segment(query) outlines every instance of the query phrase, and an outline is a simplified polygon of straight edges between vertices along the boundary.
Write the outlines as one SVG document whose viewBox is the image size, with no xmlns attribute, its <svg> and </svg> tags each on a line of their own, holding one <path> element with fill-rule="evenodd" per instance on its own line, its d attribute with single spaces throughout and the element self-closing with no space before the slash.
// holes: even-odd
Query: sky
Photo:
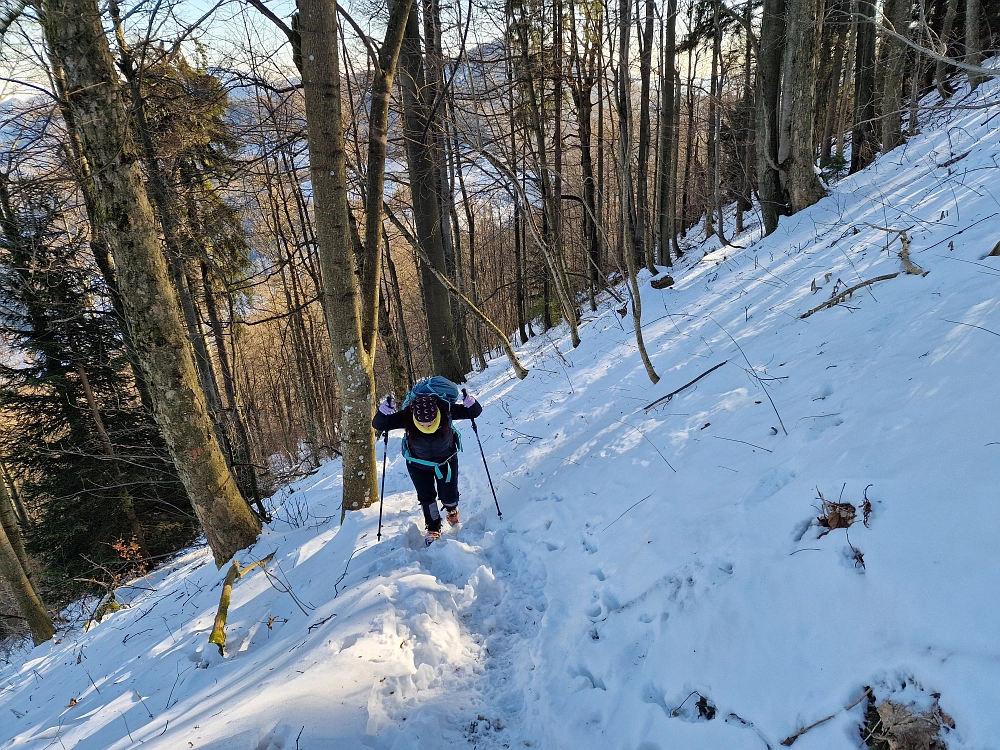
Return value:
<svg viewBox="0 0 1000 750">
<path fill-rule="evenodd" d="M 460 476 L 462 523 L 425 548 L 419 512 L 395 434 L 389 442 L 380 540 L 378 504 L 339 521 L 340 464 L 333 460 L 273 496 L 275 521 L 239 559 L 242 565 L 275 554 L 234 586 L 224 655 L 207 643 L 224 575 L 201 544 L 118 592 L 126 607 L 92 628 L 66 627 L 55 641 L 16 652 L 0 670 L 0 748 L 283 750 L 302 748 L 413 750 L 447 747 L 646 750 L 776 748 L 793 738 L 796 749 L 860 748 L 867 707 L 889 713 L 897 707 L 930 715 L 948 749 L 997 749 L 1000 732 L 996 530 L 1000 521 L 1000 400 L 996 399 L 997 338 L 1000 334 L 1000 258 L 987 256 L 1000 237 L 999 136 L 994 109 L 974 108 L 1000 94 L 996 79 L 953 100 L 968 109 L 940 109 L 924 117 L 921 135 L 832 187 L 829 196 L 762 239 L 754 226 L 727 248 L 691 233 L 672 288 L 653 290 L 643 275 L 643 334 L 660 382 L 654 386 L 644 373 L 629 321 L 610 298 L 584 317 L 576 350 L 563 327 L 538 336 L 517 351 L 532 372 L 521 382 L 499 358 L 467 383 L 485 406 L 477 426 L 503 517 L 499 518 L 474 432 L 464 423 Z M 848 528 L 824 528 L 828 502 L 855 518 Z M 904 273 L 899 230 L 905 230 L 915 274 Z M 845 289 L 897 272 L 840 300 Z"/>
</svg>

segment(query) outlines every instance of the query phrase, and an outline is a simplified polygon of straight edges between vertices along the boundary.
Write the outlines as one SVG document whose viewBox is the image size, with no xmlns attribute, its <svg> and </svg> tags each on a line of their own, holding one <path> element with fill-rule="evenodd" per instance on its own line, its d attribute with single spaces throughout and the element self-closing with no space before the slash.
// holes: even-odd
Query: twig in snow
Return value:
<svg viewBox="0 0 1000 750">
<path fill-rule="evenodd" d="M 626 514 L 632 509 L 645 500 L 652 496 L 652 494 L 650 494 L 635 503 L 627 509 L 613 521 L 605 527 L 605 531 L 618 520 Z"/>
<path fill-rule="evenodd" d="M 288 593 L 293 601 L 306 616 L 309 616 L 310 612 L 316 608 L 303 602 L 295 595 L 290 584 L 286 581 L 281 581 L 276 575 L 271 573 L 264 567 L 263 571 L 271 586 L 282 593 Z M 274 582 L 277 581 L 283 585 L 280 586 Z"/>
<path fill-rule="evenodd" d="M 320 627 L 327 622 L 337 616 L 337 613 L 334 613 L 329 616 L 313 624 L 308 627 L 307 632 L 311 633 L 313 629 Z"/>
<path fill-rule="evenodd" d="M 744 351 L 735 338 L 722 326 L 709 315 L 708 317 L 729 337 L 740 352 L 754 376 L 760 385 L 765 395 L 768 399 L 777 417 L 785 435 L 788 436 L 788 432 L 784 425 L 779 413 L 770 395 L 765 387 L 759 375 L 753 367 Z"/>
<path fill-rule="evenodd" d="M 745 444 L 752 447 L 759 449 L 764 450 L 769 453 L 773 452 L 771 450 L 745 441 L 718 436 L 712 436 L 718 439 Z"/>
<path fill-rule="evenodd" d="M 699 697 L 702 697 L 700 693 L 695 690 L 690 693 L 677 707 L 670 712 L 671 717 L 676 717 L 683 706 L 693 695 L 699 695 Z"/>
<path fill-rule="evenodd" d="M 697 382 L 715 370 L 726 364 L 729 360 L 726 360 L 714 366 L 697 377 L 695 379 L 644 407 L 644 411 L 647 413 L 652 409 L 665 402 L 669 402 L 674 396 Z"/>
<path fill-rule="evenodd" d="M 656 451 L 672 471 L 676 472 L 676 470 L 659 450 L 656 446 L 642 431 L 621 419 L 617 419 L 615 420 L 625 425 L 638 432 Z"/>
<path fill-rule="evenodd" d="M 791 746 L 801 735 L 822 724 L 834 718 L 837 714 L 835 713 L 799 730 L 799 731 L 783 740 L 780 744 L 784 746 Z M 871 688 L 867 687 L 861 697 L 856 701 L 850 705 L 844 708 L 844 711 L 849 711 L 861 703 L 871 692 Z"/>
<path fill-rule="evenodd" d="M 134 743 L 134 739 L 133 739 L 128 726 L 127 721 L 123 713 L 119 711 L 119 713 L 125 724 L 127 733 L 130 739 L 130 741 Z"/>
<path fill-rule="evenodd" d="M 953 234 L 948 236 L 936 243 L 924 249 L 925 251 L 931 249 L 963 233 L 969 229 L 983 222 L 993 218 L 999 214 L 995 213 L 976 222 Z"/>
<path fill-rule="evenodd" d="M 144 701 L 144 697 L 136 690 L 134 690 L 135 695 L 146 710 L 150 718 L 155 719 L 150 709 L 146 705 Z"/>
<path fill-rule="evenodd" d="M 970 327 L 985 331 L 994 335 L 1000 336 L 1000 333 L 972 324 L 964 323 L 959 321 L 955 321 L 947 319 L 941 319 L 947 322 Z"/>
<path fill-rule="evenodd" d="M 344 571 L 335 583 L 335 599 L 339 595 L 338 586 L 343 580 L 346 576 L 351 561 L 356 554 L 361 551 L 367 548 L 368 544 L 367 546 L 354 550 L 348 560 Z"/>
</svg>

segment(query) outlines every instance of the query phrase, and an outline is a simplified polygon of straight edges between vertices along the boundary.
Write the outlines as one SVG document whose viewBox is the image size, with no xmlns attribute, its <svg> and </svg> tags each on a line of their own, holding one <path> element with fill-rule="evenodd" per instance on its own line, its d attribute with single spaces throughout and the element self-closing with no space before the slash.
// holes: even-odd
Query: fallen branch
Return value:
<svg viewBox="0 0 1000 750">
<path fill-rule="evenodd" d="M 837 714 L 835 713 L 799 730 L 799 731 L 783 740 L 780 744 L 784 746 L 790 746 L 802 735 L 814 728 L 834 718 Z M 871 688 L 867 687 L 861 697 L 856 701 L 842 710 L 849 711 L 861 703 L 871 692 Z"/>
<path fill-rule="evenodd" d="M 898 255 L 903 263 L 905 272 L 912 275 L 926 275 L 927 272 L 924 271 L 911 262 L 909 258 L 909 248 L 910 240 L 905 229 L 899 230 L 882 227 L 866 222 L 866 226 L 876 230 L 895 235 L 901 239 L 902 249 Z M 889 244 L 892 244 L 890 239 Z"/>
<path fill-rule="evenodd" d="M 234 560 L 225 578 L 218 608 L 212 631 L 209 638 L 209 642 L 218 646 L 220 656 L 224 655 L 224 648 L 226 641 L 225 627 L 229 608 L 232 588 L 235 582 L 240 579 L 247 573 L 257 566 L 265 566 L 273 558 L 275 553 L 272 553 L 244 568 L 240 567 L 238 562 Z"/>
<path fill-rule="evenodd" d="M 726 364 L 729 360 L 725 360 L 706 371 L 691 381 L 670 393 L 658 399 L 645 407 L 644 410 L 647 413 L 654 408 L 663 403 L 668 402 L 676 395 L 694 384 L 715 370 Z"/>
<path fill-rule="evenodd" d="M 801 315 L 799 319 L 805 319 L 817 312 L 823 309 L 834 306 L 847 299 L 857 290 L 870 285 L 897 277 L 900 272 L 883 275 L 860 283 L 849 288 L 816 307 Z"/>
</svg>

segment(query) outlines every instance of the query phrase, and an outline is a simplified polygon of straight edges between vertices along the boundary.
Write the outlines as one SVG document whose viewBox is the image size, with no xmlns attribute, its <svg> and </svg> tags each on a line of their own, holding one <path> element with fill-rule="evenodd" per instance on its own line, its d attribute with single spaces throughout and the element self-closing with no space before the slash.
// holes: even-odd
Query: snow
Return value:
<svg viewBox="0 0 1000 750">
<path fill-rule="evenodd" d="M 935 692 L 957 727 L 944 735 L 949 748 L 990 749 L 1000 736 L 996 529 L 1000 526 L 1000 400 L 995 396 L 1000 309 L 1000 258 L 985 257 L 999 238 L 1000 212 L 995 179 L 1000 138 L 987 108 L 936 114 L 922 135 L 836 186 L 823 202 L 781 222 L 777 233 L 750 246 L 690 250 L 666 291 L 643 285 L 644 337 L 661 382 L 653 387 L 644 373 L 629 323 L 609 303 L 584 318 L 581 346 L 573 351 L 563 327 L 538 337 L 517 352 L 532 373 L 521 383 L 500 359 L 467 384 L 485 406 L 477 423 L 503 515 L 498 517 L 474 435 L 466 427 L 460 478 L 463 524 L 424 548 L 419 513 L 395 435 L 390 441 L 381 542 L 376 542 L 379 507 L 350 513 L 339 526 L 340 465 L 334 461 L 276 495 L 276 520 L 241 563 L 276 554 L 264 572 L 258 567 L 233 587 L 225 658 L 207 642 L 224 577 L 205 546 L 188 551 L 118 596 L 129 605 L 89 631 L 72 630 L 12 661 L 0 674 L 0 748 L 287 750 L 298 748 L 409 750 L 436 748 L 773 748 L 806 725 L 835 716 L 798 737 L 795 748 L 861 748 L 862 692 L 927 709 Z M 898 238 L 867 225 L 908 230 L 911 258 L 927 275 L 902 275 L 860 290 L 844 303 L 799 319 L 838 290 L 901 269 Z M 829 501 L 871 505 L 870 520 L 820 536 L 818 491 Z M 643 407 L 724 361 L 728 363 L 647 414 Z M 982 85 L 977 98 L 996 98 L 1000 84 Z"/>
</svg>

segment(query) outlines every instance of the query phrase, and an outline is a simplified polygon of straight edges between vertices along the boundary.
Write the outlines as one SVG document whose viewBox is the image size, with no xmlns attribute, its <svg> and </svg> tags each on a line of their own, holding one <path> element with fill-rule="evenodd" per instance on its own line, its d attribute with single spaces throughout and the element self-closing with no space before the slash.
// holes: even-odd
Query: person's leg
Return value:
<svg viewBox="0 0 1000 750">
<path fill-rule="evenodd" d="M 437 493 L 435 487 L 435 475 L 433 469 L 422 469 L 407 462 L 407 469 L 417 493 L 417 497 L 422 509 L 427 531 L 440 532 L 442 522 L 437 501 Z"/>
<path fill-rule="evenodd" d="M 443 477 L 437 480 L 438 495 L 447 515 L 455 514 L 455 519 L 449 518 L 450 523 L 457 523 L 457 512 L 459 500 L 458 477 L 458 458 L 456 454 L 449 462 L 451 470 L 451 475 L 447 483 Z M 448 471 L 444 470 L 445 478 Z"/>
</svg>

